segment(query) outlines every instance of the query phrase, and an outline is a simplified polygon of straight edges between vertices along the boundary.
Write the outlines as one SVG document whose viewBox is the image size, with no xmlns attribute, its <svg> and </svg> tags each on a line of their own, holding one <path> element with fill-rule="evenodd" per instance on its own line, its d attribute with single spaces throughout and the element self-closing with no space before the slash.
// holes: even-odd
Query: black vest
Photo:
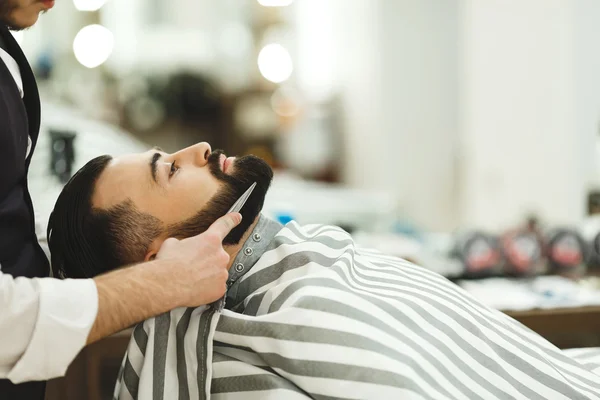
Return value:
<svg viewBox="0 0 600 400">
<path fill-rule="evenodd" d="M 33 208 L 27 185 L 27 173 L 39 131 L 40 121 L 40 103 L 38 91 L 32 71 L 20 48 L 8 30 L 0 24 L 0 33 L 5 49 L 18 62 L 23 82 L 24 96 L 22 100 L 13 78 L 5 64 L 0 59 L 0 263 L 2 272 L 15 276 L 38 277 L 48 276 L 49 266 L 47 259 L 36 238 Z M 44 398 L 45 384 L 41 382 L 13 385 L 8 381 L 0 379 L 0 399 L 25 399 L 40 400 Z M 28 134 L 32 141 L 32 147 L 27 160 Z"/>
</svg>

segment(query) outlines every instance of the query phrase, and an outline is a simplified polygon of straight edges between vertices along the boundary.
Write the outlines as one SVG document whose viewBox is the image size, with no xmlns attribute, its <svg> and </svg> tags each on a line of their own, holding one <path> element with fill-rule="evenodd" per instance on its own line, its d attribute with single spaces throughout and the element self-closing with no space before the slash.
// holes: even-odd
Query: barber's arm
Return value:
<svg viewBox="0 0 600 400">
<path fill-rule="evenodd" d="M 229 214 L 217 220 L 204 234 L 179 241 L 174 239 L 166 240 L 158 255 L 157 260 L 111 272 L 93 279 L 71 280 L 14 278 L 0 272 L 0 374 L 0 378 L 7 378 L 16 383 L 34 380 L 44 380 L 64 375 L 66 369 L 85 344 L 91 343 L 150 317 L 180 306 L 199 306 L 216 300 L 225 294 L 229 256 L 222 247 L 222 239 L 241 221 L 241 214 Z"/>
</svg>

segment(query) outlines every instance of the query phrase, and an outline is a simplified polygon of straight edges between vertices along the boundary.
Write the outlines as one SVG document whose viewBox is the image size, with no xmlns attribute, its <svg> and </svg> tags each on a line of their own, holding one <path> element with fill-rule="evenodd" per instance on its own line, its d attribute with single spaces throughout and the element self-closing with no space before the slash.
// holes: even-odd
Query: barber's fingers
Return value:
<svg viewBox="0 0 600 400">
<path fill-rule="evenodd" d="M 220 243 L 230 232 L 234 228 L 241 222 L 242 218 L 241 213 L 228 213 L 215 221 L 205 232 L 206 236 L 216 236 Z"/>
</svg>

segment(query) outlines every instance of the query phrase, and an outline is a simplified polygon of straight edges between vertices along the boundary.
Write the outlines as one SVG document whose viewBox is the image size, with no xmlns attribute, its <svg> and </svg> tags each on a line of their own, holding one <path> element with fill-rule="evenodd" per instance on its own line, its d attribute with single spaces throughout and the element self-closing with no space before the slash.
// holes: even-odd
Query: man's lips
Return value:
<svg viewBox="0 0 600 400">
<path fill-rule="evenodd" d="M 226 173 L 231 167 L 235 159 L 235 157 L 229 157 L 225 159 L 223 166 L 223 172 Z"/>
<path fill-rule="evenodd" d="M 219 158 L 219 162 L 221 170 L 225 173 L 229 170 L 235 159 L 235 157 L 227 157 L 223 154 L 221 154 Z"/>
</svg>

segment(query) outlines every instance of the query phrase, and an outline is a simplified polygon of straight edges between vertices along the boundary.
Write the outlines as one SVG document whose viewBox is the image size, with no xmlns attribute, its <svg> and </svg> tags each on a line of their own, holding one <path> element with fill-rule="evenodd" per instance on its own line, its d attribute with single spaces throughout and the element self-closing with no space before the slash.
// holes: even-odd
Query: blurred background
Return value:
<svg viewBox="0 0 600 400">
<path fill-rule="evenodd" d="M 588 214 L 588 198 L 600 184 L 600 167 L 597 160 L 600 123 L 600 55 L 598 51 L 600 4 L 592 0 L 467 1 L 463 0 L 169 0 L 61 0 L 35 27 L 21 34 L 21 41 L 42 85 L 45 123 L 50 128 L 78 131 L 89 130 L 72 122 L 73 115 L 111 127 L 146 147 L 157 144 L 170 152 L 202 140 L 233 154 L 254 153 L 268 160 L 273 166 L 305 179 L 344 183 L 350 187 L 389 196 L 392 205 L 388 217 L 405 220 L 423 229 L 441 231 L 471 226 L 494 230 L 508 228 L 533 213 L 551 224 L 576 224 Z M 99 133 L 96 138 L 77 140 L 74 170 L 97 152 L 119 153 L 122 146 Z"/>
<path fill-rule="evenodd" d="M 93 156 L 144 151 L 155 144 L 170 152 L 204 140 L 232 155 L 257 154 L 277 170 L 264 212 L 275 219 L 337 224 L 351 232 L 359 243 L 410 259 L 450 277 L 493 307 L 514 311 L 584 307 L 594 310 L 596 318 L 586 314 L 586 338 L 570 339 L 557 330 L 573 312 L 566 313 L 544 334 L 560 346 L 600 345 L 600 272 L 600 121 L 600 2 L 593 0 L 61 0 L 35 27 L 17 35 L 37 75 L 42 96 L 43 130 L 30 175 L 41 233 L 64 181 Z"/>
</svg>

